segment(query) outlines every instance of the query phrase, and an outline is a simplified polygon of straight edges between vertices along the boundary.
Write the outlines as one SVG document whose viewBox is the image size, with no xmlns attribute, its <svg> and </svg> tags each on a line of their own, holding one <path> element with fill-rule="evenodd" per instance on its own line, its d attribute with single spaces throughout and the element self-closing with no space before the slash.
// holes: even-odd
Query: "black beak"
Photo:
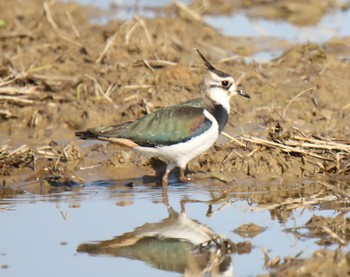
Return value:
<svg viewBox="0 0 350 277">
<path fill-rule="evenodd" d="M 237 90 L 237 94 L 244 97 L 249 98 L 251 98 L 250 95 L 249 95 L 242 90 Z"/>
</svg>

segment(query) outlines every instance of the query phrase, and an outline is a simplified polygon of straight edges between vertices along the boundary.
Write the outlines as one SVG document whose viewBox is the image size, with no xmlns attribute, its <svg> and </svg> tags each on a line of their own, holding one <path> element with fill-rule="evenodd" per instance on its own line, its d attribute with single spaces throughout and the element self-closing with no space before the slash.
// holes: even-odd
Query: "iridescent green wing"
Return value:
<svg viewBox="0 0 350 277">
<path fill-rule="evenodd" d="M 99 129 L 99 134 L 106 137 L 124 138 L 129 139 L 142 146 L 153 146 L 170 145 L 186 141 L 208 130 L 213 123 L 205 117 L 203 108 L 189 105 L 177 105 L 157 111 L 137 120 L 133 122 L 129 122 L 119 125 L 115 125 Z"/>
</svg>

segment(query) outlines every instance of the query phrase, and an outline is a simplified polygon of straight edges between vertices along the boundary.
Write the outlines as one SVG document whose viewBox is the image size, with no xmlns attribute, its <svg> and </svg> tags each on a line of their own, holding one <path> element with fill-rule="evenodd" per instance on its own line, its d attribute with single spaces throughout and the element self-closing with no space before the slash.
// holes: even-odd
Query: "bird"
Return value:
<svg viewBox="0 0 350 277">
<path fill-rule="evenodd" d="M 193 181 L 193 178 L 186 176 L 186 168 L 188 163 L 197 156 L 211 148 L 216 141 L 226 125 L 230 111 L 230 101 L 231 97 L 237 95 L 249 98 L 251 97 L 241 89 L 237 88 L 234 78 L 230 75 L 214 67 L 200 51 L 199 49 L 195 49 L 202 60 L 207 70 L 202 82 L 201 93 L 201 97 L 160 109 L 133 121 L 101 127 L 88 129 L 84 131 L 79 131 L 74 134 L 81 139 L 95 139 L 109 142 L 124 147 L 130 148 L 144 155 L 152 157 L 157 157 L 166 162 L 166 169 L 161 180 L 162 187 L 167 187 L 170 172 L 175 168 L 179 167 L 180 171 L 179 181 L 184 183 Z"/>
</svg>

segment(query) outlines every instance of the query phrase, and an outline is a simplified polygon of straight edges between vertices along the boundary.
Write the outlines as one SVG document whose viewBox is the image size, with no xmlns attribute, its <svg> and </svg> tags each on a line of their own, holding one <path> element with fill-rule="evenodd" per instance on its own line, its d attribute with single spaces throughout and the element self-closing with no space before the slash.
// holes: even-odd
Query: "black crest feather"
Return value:
<svg viewBox="0 0 350 277">
<path fill-rule="evenodd" d="M 199 50 L 200 49 L 195 48 L 196 52 L 197 51 L 199 55 L 202 59 L 205 65 L 208 69 L 212 71 L 216 71 L 216 69 L 203 55 Z"/>
<path fill-rule="evenodd" d="M 209 70 L 219 76 L 223 78 L 228 77 L 230 77 L 230 75 L 226 73 L 215 68 L 202 54 L 199 50 L 200 49 L 195 48 L 195 49 L 198 53 L 199 55 L 202 59 L 204 63 L 208 70 Z"/>
</svg>

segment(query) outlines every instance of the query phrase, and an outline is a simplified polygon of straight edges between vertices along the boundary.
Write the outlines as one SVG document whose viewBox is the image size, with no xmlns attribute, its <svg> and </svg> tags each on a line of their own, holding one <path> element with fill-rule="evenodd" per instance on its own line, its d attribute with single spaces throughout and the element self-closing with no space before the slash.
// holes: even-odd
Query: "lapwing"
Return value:
<svg viewBox="0 0 350 277">
<path fill-rule="evenodd" d="M 184 182 L 189 182 L 193 180 L 185 175 L 186 166 L 188 162 L 210 148 L 215 142 L 226 125 L 230 111 L 230 98 L 235 95 L 239 95 L 250 99 L 250 96 L 242 90 L 237 89 L 234 78 L 228 74 L 215 68 L 201 53 L 198 49 L 196 49 L 203 62 L 207 69 L 202 85 L 202 97 L 193 99 L 185 102 L 158 110 L 134 121 L 76 132 L 76 136 L 82 139 L 95 139 L 107 141 L 125 147 L 131 148 L 136 151 L 151 157 L 157 157 L 165 161 L 167 164 L 166 170 L 162 178 L 162 184 L 165 188 L 168 184 L 168 178 L 170 173 L 174 168 L 179 167 L 180 171 L 179 181 Z"/>
<path fill-rule="evenodd" d="M 158 222 L 152 223 L 146 223 L 136 228 L 132 231 L 116 236 L 111 239 L 95 242 L 82 243 L 78 246 L 77 251 L 94 255 L 99 255 L 119 257 L 142 261 L 158 269 L 174 272 L 184 273 L 184 276 L 232 276 L 233 270 L 233 261 L 230 255 L 227 254 L 235 251 L 235 244 L 230 240 L 215 232 L 205 225 L 196 220 L 189 218 L 185 212 L 178 213 L 170 207 L 168 209 L 168 217 Z"/>
</svg>

